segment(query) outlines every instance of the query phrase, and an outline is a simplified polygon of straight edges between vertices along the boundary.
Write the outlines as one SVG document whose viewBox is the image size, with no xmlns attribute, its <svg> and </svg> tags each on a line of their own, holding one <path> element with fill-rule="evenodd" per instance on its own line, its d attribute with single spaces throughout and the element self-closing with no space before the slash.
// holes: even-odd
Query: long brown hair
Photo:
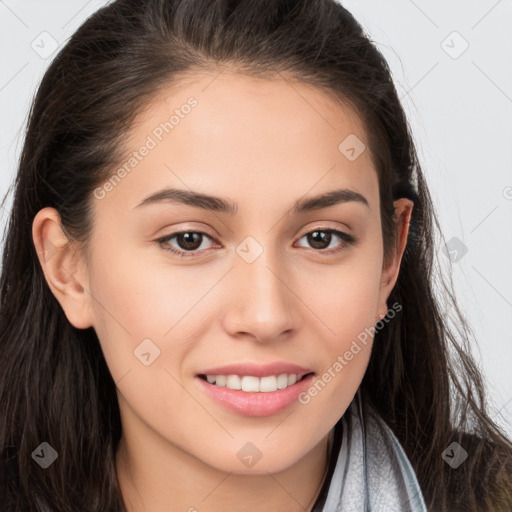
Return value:
<svg viewBox="0 0 512 512">
<path fill-rule="evenodd" d="M 317 86 L 336 99 L 353 105 L 365 124 L 378 173 L 384 250 L 386 259 L 394 248 L 393 199 L 408 197 L 414 201 L 410 232 L 397 283 L 388 300 L 403 305 L 401 312 L 375 335 L 373 353 L 360 389 L 365 402 L 372 404 L 395 432 L 413 465 L 430 511 L 512 511 L 512 445 L 486 411 L 486 396 L 479 371 L 469 354 L 470 331 L 450 287 L 435 265 L 440 246 L 438 222 L 407 122 L 385 60 L 349 12 L 332 0 L 119 0 L 98 10 L 71 37 L 46 71 L 33 102 L 15 184 L 14 199 L 6 233 L 0 285 L 0 446 L 2 478 L 2 511 L 122 511 L 122 499 L 116 478 L 115 455 L 122 428 L 114 385 L 93 328 L 80 330 L 72 327 L 46 283 L 32 240 L 31 225 L 37 212 L 48 205 L 57 209 L 68 238 L 86 244 L 92 228 L 91 208 L 93 190 L 111 176 L 122 155 L 124 135 L 155 92 L 196 71 L 216 71 L 226 64 L 248 75 L 285 77 Z M 32 452 L 44 441 L 58 451 L 58 462 L 44 471 L 32 460 Z M 455 440 L 468 452 L 468 459 L 455 470 L 442 459 L 442 452 Z M 439 294 L 452 304 L 458 328 L 452 329 L 439 304 Z"/>
</svg>

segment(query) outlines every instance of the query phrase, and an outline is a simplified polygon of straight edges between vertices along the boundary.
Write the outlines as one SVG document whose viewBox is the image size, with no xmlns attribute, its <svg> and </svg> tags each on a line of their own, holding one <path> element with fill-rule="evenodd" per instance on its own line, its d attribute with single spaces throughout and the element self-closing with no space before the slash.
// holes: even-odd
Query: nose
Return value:
<svg viewBox="0 0 512 512">
<path fill-rule="evenodd" d="M 266 343 L 278 340 L 290 335 L 292 331 L 298 328 L 299 317 L 296 310 L 297 299 L 294 295 L 290 281 L 290 271 L 283 271 L 283 266 L 278 264 L 277 260 L 265 251 L 254 261 L 250 263 L 235 255 L 235 266 L 229 277 L 229 292 L 228 308 L 225 312 L 223 321 L 225 330 L 234 337 L 242 337 L 251 338 L 262 343 Z"/>
</svg>

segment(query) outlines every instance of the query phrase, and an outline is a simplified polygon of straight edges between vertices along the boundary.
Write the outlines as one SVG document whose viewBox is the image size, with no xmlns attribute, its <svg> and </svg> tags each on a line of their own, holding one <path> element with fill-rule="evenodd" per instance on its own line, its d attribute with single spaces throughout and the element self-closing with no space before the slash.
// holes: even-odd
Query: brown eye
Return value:
<svg viewBox="0 0 512 512">
<path fill-rule="evenodd" d="M 180 233 L 175 236 L 177 244 L 183 249 L 188 251 L 197 249 L 200 247 L 202 240 L 202 234 L 194 232 L 186 232 L 184 233 Z"/>
<path fill-rule="evenodd" d="M 194 256 L 199 250 L 203 244 L 205 238 L 211 240 L 213 239 L 208 234 L 201 231 L 183 231 L 181 232 L 176 232 L 156 240 L 164 250 L 166 250 L 176 254 L 182 257 Z M 175 245 L 174 247 L 169 243 L 173 240 L 175 240 Z"/>
<path fill-rule="evenodd" d="M 315 249 L 321 252 L 331 253 L 339 251 L 349 244 L 354 244 L 357 240 L 352 236 L 342 231 L 331 229 L 316 229 L 316 230 L 306 233 L 301 239 L 305 238 L 312 249 Z M 329 247 L 333 241 L 342 240 L 343 242 L 340 247 L 339 241 L 338 242 L 338 247 Z"/>
<path fill-rule="evenodd" d="M 314 249 L 324 249 L 328 247 L 332 238 L 332 233 L 325 231 L 314 231 L 306 235 L 308 241 Z"/>
</svg>

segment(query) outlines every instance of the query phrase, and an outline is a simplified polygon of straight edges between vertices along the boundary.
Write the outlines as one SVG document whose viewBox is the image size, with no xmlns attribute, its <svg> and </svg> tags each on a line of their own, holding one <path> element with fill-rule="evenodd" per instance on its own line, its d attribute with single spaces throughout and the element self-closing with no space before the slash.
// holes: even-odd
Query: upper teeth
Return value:
<svg viewBox="0 0 512 512">
<path fill-rule="evenodd" d="M 268 376 L 260 378 L 255 376 L 245 376 L 241 377 L 237 375 L 207 375 L 207 380 L 209 383 L 235 390 L 240 390 L 248 392 L 271 392 L 279 389 L 283 389 L 296 383 L 298 379 L 298 374 L 281 374 L 279 375 Z"/>
</svg>

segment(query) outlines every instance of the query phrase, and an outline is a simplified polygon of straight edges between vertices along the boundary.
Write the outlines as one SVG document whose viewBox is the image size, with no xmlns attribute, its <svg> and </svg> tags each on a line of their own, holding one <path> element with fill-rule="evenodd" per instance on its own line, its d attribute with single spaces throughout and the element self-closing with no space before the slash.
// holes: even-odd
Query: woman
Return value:
<svg viewBox="0 0 512 512">
<path fill-rule="evenodd" d="M 89 511 L 164 511 L 504 510 L 512 510 L 512 444 L 487 415 L 482 380 L 468 353 L 466 331 L 453 335 L 433 293 L 434 228 L 438 227 L 432 203 L 386 62 L 343 6 L 328 0 L 251 1 L 117 0 L 91 16 L 71 38 L 45 74 L 31 110 L 5 246 L 0 292 L 1 399 L 2 510 Z"/>
</svg>

